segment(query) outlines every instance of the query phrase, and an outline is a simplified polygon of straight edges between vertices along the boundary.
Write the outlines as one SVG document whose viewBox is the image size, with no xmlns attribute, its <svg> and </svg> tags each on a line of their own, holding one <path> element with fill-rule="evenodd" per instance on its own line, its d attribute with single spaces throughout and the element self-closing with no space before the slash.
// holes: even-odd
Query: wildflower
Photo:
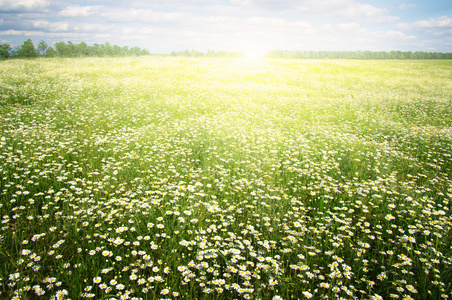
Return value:
<svg viewBox="0 0 452 300">
<path fill-rule="evenodd" d="M 387 214 L 385 217 L 386 220 L 390 221 L 396 218 L 391 214 Z"/>
<path fill-rule="evenodd" d="M 102 279 L 101 277 L 96 277 L 94 278 L 93 279 L 93 283 L 99 283 L 103 280 Z"/>
<path fill-rule="evenodd" d="M 63 297 L 68 295 L 68 291 L 64 289 L 62 290 L 58 290 L 55 295 L 56 297 L 56 299 L 63 299 Z"/>
</svg>

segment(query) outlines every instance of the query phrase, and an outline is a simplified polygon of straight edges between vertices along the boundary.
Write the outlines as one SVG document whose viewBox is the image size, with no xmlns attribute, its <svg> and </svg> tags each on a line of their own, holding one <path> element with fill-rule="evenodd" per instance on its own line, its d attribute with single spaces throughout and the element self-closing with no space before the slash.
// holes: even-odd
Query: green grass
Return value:
<svg viewBox="0 0 452 300">
<path fill-rule="evenodd" d="M 194 59 L 174 57 L 44 59 L 3 61 L 0 65 L 0 220 L 0 299 L 140 299 L 279 299 L 341 299 L 448 299 L 452 289 L 452 218 L 450 214 L 452 193 L 452 61 L 401 61 Z"/>
</svg>

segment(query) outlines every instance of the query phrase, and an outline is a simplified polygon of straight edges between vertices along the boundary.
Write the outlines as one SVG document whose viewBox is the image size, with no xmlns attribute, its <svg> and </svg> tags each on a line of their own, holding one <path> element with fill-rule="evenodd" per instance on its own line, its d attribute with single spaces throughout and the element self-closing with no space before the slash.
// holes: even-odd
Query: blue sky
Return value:
<svg viewBox="0 0 452 300">
<path fill-rule="evenodd" d="M 148 49 L 152 53 L 166 53 L 188 49 L 205 50 L 244 51 L 250 53 L 261 53 L 271 50 L 316 50 L 427 51 L 452 52 L 452 0 L 252 0 L 93 0 L 77 1 L 55 0 L 0 0 L 0 43 L 10 43 L 14 48 L 30 38 L 37 45 L 40 40 L 44 40 L 50 45 L 58 41 L 85 42 L 89 44 L 110 42 L 122 46 L 137 46 Z"/>
</svg>

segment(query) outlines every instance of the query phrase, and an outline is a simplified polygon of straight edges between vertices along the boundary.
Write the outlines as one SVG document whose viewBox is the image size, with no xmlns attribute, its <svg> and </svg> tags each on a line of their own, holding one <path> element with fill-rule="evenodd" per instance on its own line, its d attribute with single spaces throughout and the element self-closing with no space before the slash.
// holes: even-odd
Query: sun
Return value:
<svg viewBox="0 0 452 300">
<path fill-rule="evenodd" d="M 265 58 L 266 52 L 267 51 L 262 50 L 258 50 L 252 49 L 254 50 L 245 50 L 244 53 L 244 57 L 248 59 L 256 60 L 260 60 Z"/>
</svg>

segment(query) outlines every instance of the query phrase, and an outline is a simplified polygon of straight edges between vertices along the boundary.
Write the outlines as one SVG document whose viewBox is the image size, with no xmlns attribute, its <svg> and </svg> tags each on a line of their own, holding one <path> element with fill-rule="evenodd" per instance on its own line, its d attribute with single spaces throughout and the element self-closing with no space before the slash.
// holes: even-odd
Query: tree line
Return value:
<svg viewBox="0 0 452 300">
<path fill-rule="evenodd" d="M 18 58 L 41 57 L 81 57 L 96 56 L 100 57 L 109 56 L 130 56 L 151 55 L 146 49 L 142 49 L 138 47 L 133 47 L 113 45 L 109 43 L 101 44 L 96 43 L 90 46 L 83 42 L 75 44 L 70 41 L 66 42 L 62 41 L 55 43 L 53 47 L 48 45 L 45 41 L 41 40 L 36 47 L 30 38 L 20 46 L 12 48 L 10 44 L 0 44 L 0 58 Z M 303 51 L 273 50 L 264 55 L 269 58 L 304 59 L 452 59 L 452 53 L 415 51 L 354 51 Z M 170 56 L 203 57 L 244 57 L 243 52 L 231 52 L 208 50 L 206 53 L 193 50 L 178 51 L 171 52 Z"/>
<path fill-rule="evenodd" d="M 207 52 L 202 52 L 193 50 L 189 51 L 187 48 L 187 50 L 176 52 L 177 51 L 172 51 L 170 55 L 173 56 L 197 57 L 242 57 L 244 56 L 243 52 L 231 52 L 221 51 L 207 50 Z"/>
<path fill-rule="evenodd" d="M 316 51 L 297 51 L 277 50 L 267 52 L 266 57 L 271 58 L 303 59 L 403 59 L 452 59 L 452 53 L 432 52 L 428 52 L 418 51 L 414 52 L 410 51 L 392 51 L 388 52 L 384 51 Z"/>
<path fill-rule="evenodd" d="M 75 44 L 69 41 L 67 42 L 61 41 L 54 44 L 54 47 L 48 45 L 45 41 L 41 40 L 37 46 L 34 45 L 31 39 L 27 39 L 21 46 L 12 49 L 10 44 L 0 44 L 0 58 L 21 58 L 44 57 L 81 57 L 96 56 L 100 57 L 109 56 L 134 56 L 147 55 L 151 54 L 145 49 L 142 49 L 138 47 L 134 47 L 130 48 L 126 46 L 121 47 L 117 45 L 111 45 L 110 43 L 100 44 L 95 43 L 91 47 L 84 42 L 82 42 Z"/>
</svg>

